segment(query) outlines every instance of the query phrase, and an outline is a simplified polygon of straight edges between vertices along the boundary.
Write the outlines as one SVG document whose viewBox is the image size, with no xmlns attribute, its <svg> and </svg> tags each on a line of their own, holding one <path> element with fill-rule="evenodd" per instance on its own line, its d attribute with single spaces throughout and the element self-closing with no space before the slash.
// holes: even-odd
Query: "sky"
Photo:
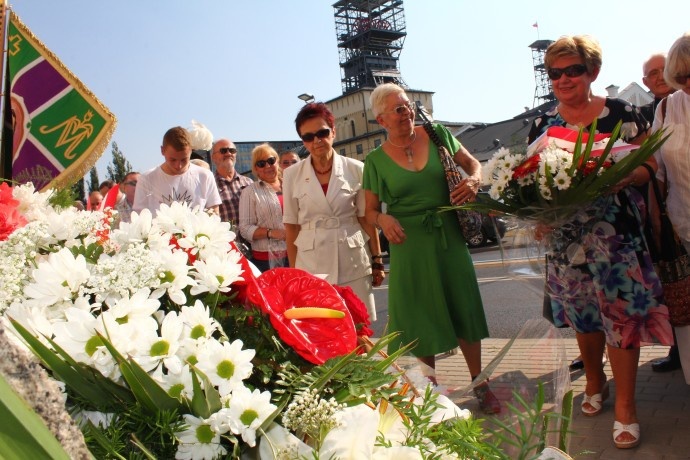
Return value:
<svg viewBox="0 0 690 460">
<path fill-rule="evenodd" d="M 242 142 L 297 139 L 293 121 L 303 102 L 296 97 L 304 92 L 313 94 L 318 101 L 327 101 L 343 94 L 332 0 L 118 0 L 8 0 L 11 9 L 117 117 L 117 126 L 112 139 L 137 171 L 145 171 L 161 163 L 160 145 L 165 130 L 176 125 L 190 127 L 193 119 L 205 125 L 216 139 L 223 137 Z M 641 65 L 652 53 L 667 51 L 675 40 L 690 28 L 687 18 L 687 0 L 581 0 L 576 3 L 514 0 L 404 0 L 407 37 L 399 60 L 402 77 L 409 88 L 434 92 L 434 118 L 447 121 L 492 123 L 514 117 L 534 104 L 535 82 L 530 44 L 539 39 L 556 39 L 562 35 L 589 34 L 599 40 L 603 50 L 603 69 L 593 87 L 594 93 L 604 95 L 609 84 L 623 88 L 633 81 L 643 86 Z M 109 146 L 97 164 L 102 181 L 111 158 Z"/>
</svg>

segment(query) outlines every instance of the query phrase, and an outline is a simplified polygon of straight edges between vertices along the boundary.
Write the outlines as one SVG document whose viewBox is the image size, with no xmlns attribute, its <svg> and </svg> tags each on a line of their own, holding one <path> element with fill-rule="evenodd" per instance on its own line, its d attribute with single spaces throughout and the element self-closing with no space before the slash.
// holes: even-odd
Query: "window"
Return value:
<svg viewBox="0 0 690 460">
<path fill-rule="evenodd" d="M 358 155 L 362 155 L 363 153 L 363 145 L 361 144 L 357 144 L 356 147 L 356 151 Z"/>
<path fill-rule="evenodd" d="M 381 139 L 375 139 L 374 142 L 374 147 L 377 148 L 382 144 Z"/>
<path fill-rule="evenodd" d="M 339 153 L 340 153 L 341 156 L 346 156 L 346 150 L 345 148 L 341 148 Z"/>
</svg>

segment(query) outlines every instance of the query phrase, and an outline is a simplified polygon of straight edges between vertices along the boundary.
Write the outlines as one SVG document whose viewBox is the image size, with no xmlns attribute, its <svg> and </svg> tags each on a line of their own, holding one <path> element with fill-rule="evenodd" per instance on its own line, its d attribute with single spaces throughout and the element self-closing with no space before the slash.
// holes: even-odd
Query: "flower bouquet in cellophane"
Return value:
<svg viewBox="0 0 690 460">
<path fill-rule="evenodd" d="M 566 128 L 552 127 L 530 145 L 525 153 L 514 153 L 504 148 L 499 149 L 483 168 L 483 183 L 490 186 L 487 197 L 479 195 L 477 202 L 464 204 L 462 208 L 508 215 L 552 227 L 558 226 L 599 197 L 611 192 L 612 187 L 649 159 L 667 138 L 661 130 L 647 138 L 641 146 L 631 145 L 618 140 L 621 124 L 619 123 L 611 134 L 596 134 L 596 120 L 587 134 L 583 128 L 578 132 Z M 459 207 L 449 207 L 443 209 L 456 209 Z"/>
</svg>

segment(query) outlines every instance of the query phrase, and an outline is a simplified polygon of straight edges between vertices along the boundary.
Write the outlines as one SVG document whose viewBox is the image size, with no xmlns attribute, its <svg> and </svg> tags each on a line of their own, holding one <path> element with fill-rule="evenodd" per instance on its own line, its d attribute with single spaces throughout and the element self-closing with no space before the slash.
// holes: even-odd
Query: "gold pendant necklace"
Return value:
<svg viewBox="0 0 690 460">
<path fill-rule="evenodd" d="M 405 154 L 410 165 L 413 163 L 413 158 L 414 152 L 411 146 L 415 142 L 416 138 L 416 132 L 413 130 L 411 137 L 413 138 L 411 140 L 406 146 L 396 145 L 389 137 L 388 142 L 395 147 L 403 150 Z"/>
</svg>

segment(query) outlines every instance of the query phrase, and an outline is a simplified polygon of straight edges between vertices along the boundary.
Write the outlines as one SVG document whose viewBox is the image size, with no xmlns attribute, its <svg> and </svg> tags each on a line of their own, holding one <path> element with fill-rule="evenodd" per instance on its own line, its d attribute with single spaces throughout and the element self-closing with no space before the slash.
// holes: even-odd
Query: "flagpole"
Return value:
<svg viewBox="0 0 690 460">
<path fill-rule="evenodd" d="M 537 38 L 539 41 L 540 37 L 539 32 L 539 28 L 538 21 L 534 21 L 536 22 L 532 25 L 537 29 Z"/>
<path fill-rule="evenodd" d="M 9 56 L 5 45 L 6 41 L 8 17 L 9 14 L 5 0 L 0 0 L 0 48 L 2 51 L 2 59 L 0 59 L 0 76 L 4 84 L 2 90 L 2 132 L 0 142 L 0 179 L 12 180 L 13 137 L 13 125 L 10 94 L 9 69 Z"/>
</svg>

